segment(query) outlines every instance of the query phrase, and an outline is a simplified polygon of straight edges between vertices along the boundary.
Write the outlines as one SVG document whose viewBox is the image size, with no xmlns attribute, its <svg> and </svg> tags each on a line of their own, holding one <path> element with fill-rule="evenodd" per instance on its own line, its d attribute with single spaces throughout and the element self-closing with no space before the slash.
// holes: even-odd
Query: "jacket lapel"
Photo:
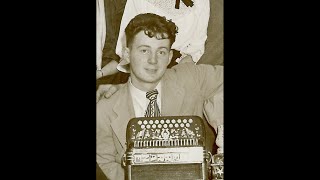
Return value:
<svg viewBox="0 0 320 180">
<path fill-rule="evenodd" d="M 163 85 L 162 86 L 162 93 L 161 98 L 162 96 L 161 103 L 161 115 L 164 116 L 169 116 L 169 115 L 173 116 L 178 115 L 180 114 L 183 101 L 185 94 L 185 93 L 184 89 L 176 85 L 177 84 L 173 81 L 168 80 L 166 76 L 165 75 L 162 81 Z"/>
<path fill-rule="evenodd" d="M 131 118 L 135 117 L 132 100 L 131 96 L 129 92 L 128 84 L 127 83 L 124 87 L 119 90 L 120 95 L 118 100 L 115 104 L 115 105 L 113 109 L 116 114 L 117 117 L 111 122 L 111 126 L 121 144 L 124 149 L 126 148 L 126 134 L 127 124 Z"/>
</svg>

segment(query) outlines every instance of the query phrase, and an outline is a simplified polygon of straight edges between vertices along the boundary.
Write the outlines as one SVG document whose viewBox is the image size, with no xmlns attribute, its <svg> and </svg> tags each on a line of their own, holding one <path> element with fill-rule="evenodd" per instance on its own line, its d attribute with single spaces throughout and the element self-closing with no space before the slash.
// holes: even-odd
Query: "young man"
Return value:
<svg viewBox="0 0 320 180">
<path fill-rule="evenodd" d="M 194 115 L 204 117 L 203 112 L 207 115 L 209 123 L 215 128 L 223 123 L 223 116 L 221 100 L 223 85 L 223 70 L 222 66 L 201 65 L 194 65 L 194 63 L 185 63 L 176 66 L 171 69 L 167 69 L 167 66 L 170 62 L 172 55 L 171 46 L 175 40 L 177 29 L 175 24 L 158 15 L 148 13 L 135 16 L 129 23 L 125 30 L 127 43 L 124 53 L 125 59 L 130 67 L 130 77 L 127 83 L 122 86 L 119 90 L 108 99 L 102 99 L 97 104 L 97 163 L 108 178 L 112 180 L 124 179 L 124 170 L 121 166 L 121 159 L 126 149 L 126 127 L 128 122 L 131 118 L 144 116 L 150 114 L 150 110 L 148 107 L 149 100 L 145 97 L 151 94 L 158 94 L 154 104 L 157 110 L 155 114 L 163 116 Z"/>
</svg>

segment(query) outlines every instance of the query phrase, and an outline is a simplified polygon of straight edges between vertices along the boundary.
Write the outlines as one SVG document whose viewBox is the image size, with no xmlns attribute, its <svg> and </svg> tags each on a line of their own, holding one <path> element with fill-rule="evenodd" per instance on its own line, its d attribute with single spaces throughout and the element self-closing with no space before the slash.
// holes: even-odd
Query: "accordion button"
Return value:
<svg viewBox="0 0 320 180">
<path fill-rule="evenodd" d="M 160 120 L 160 123 L 163 124 L 164 124 L 164 120 Z"/>
<path fill-rule="evenodd" d="M 150 124 L 152 125 L 153 124 L 153 120 L 150 120 L 149 123 Z"/>
<path fill-rule="evenodd" d="M 142 123 L 142 121 L 140 119 L 138 122 L 138 125 L 141 125 Z"/>
<path fill-rule="evenodd" d="M 155 120 L 155 124 L 158 124 L 159 122 L 159 120 Z"/>
<path fill-rule="evenodd" d="M 176 122 L 175 119 L 173 119 L 170 121 L 174 124 Z"/>
<path fill-rule="evenodd" d="M 189 123 L 192 123 L 194 121 L 191 119 L 189 119 Z"/>
</svg>

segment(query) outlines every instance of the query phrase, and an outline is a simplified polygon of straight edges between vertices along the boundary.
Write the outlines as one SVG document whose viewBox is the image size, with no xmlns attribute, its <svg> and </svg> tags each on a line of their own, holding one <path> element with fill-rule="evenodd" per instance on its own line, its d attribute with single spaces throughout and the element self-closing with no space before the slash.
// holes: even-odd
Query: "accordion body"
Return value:
<svg viewBox="0 0 320 180">
<path fill-rule="evenodd" d="M 208 179 L 208 160 L 207 153 L 205 149 L 205 131 L 203 121 L 199 116 L 165 116 L 163 117 L 146 117 L 134 118 L 130 120 L 127 126 L 127 131 L 126 138 L 127 148 L 124 157 L 124 162 L 126 173 L 126 179 L 131 180 L 154 180 L 158 179 L 165 180 L 204 180 Z"/>
</svg>

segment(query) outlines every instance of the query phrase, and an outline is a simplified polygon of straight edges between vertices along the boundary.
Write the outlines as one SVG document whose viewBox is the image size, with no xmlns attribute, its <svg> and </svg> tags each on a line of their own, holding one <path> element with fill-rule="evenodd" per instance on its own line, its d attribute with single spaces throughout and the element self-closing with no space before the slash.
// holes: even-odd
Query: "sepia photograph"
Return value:
<svg viewBox="0 0 320 180">
<path fill-rule="evenodd" d="M 224 33 L 223 0 L 96 0 L 96 180 L 209 180 L 224 179 L 224 49 Z"/>
</svg>

